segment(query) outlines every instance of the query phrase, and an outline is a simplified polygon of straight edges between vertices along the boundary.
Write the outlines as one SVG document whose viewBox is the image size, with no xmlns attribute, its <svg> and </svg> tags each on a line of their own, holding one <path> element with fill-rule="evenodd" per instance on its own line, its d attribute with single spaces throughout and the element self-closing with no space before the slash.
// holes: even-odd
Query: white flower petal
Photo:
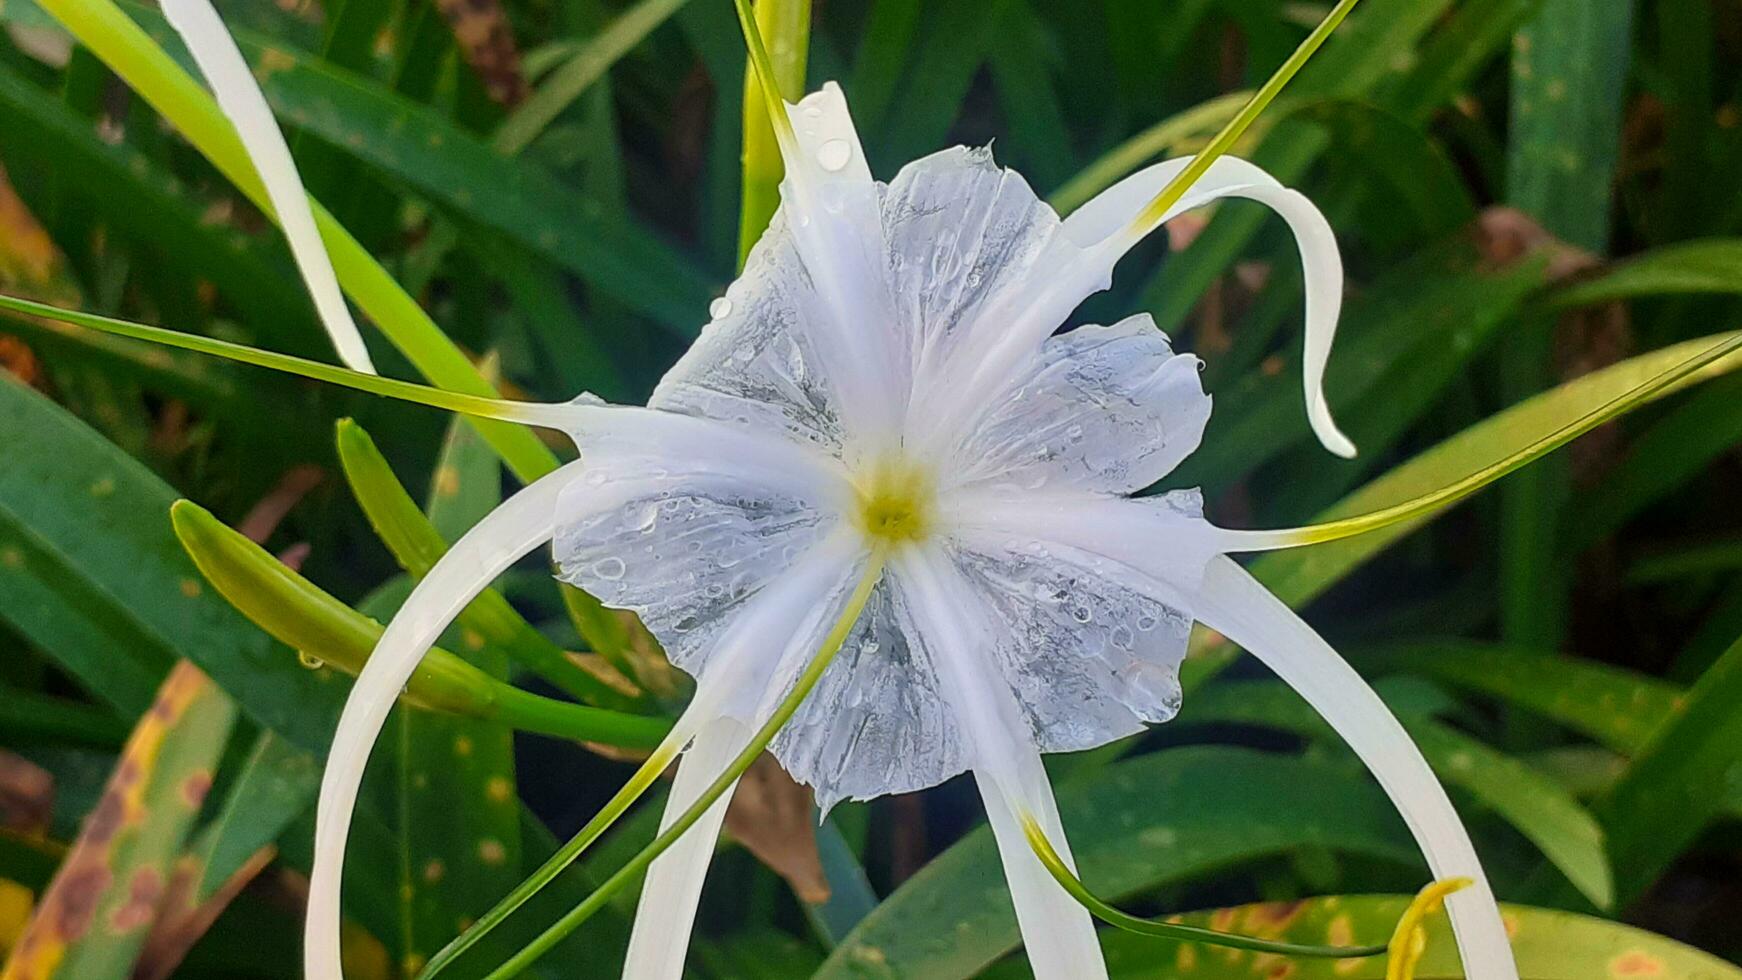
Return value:
<svg viewBox="0 0 1742 980">
<path fill-rule="evenodd" d="M 1364 680 L 1322 638 L 1231 559 L 1222 556 L 1209 565 L 1195 606 L 1199 619 L 1258 657 L 1301 695 L 1337 731 L 1374 774 L 1402 814 L 1436 878 L 1469 877 L 1474 885 L 1445 898 L 1466 974 L 1484 980 L 1514 980 L 1518 977 L 1500 912 L 1474 849 L 1450 800 L 1402 726 Z"/>
<path fill-rule="evenodd" d="M 1197 490 L 1180 490 L 1152 497 L 1124 498 L 1077 493 L 1021 494 L 965 487 L 945 499 L 940 519 L 956 529 L 956 536 L 969 542 L 986 533 L 1006 535 L 1013 539 L 1029 539 L 1098 557 L 1107 562 L 1110 575 L 1116 566 L 1135 574 L 1120 581 L 1176 608 L 1189 609 L 1200 585 L 1204 567 L 1218 552 L 1223 533 L 1202 518 L 1202 497 Z"/>
<path fill-rule="evenodd" d="M 607 605 L 634 610 L 663 645 L 674 665 L 699 676 L 735 609 L 842 525 L 841 510 L 853 493 L 835 462 L 782 439 L 701 418 L 638 409 L 591 408 L 591 422 L 574 433 L 587 472 L 562 499 L 553 550 L 560 578 L 591 593 Z"/>
<path fill-rule="evenodd" d="M 991 673 L 988 612 L 946 555 L 934 549 L 912 548 L 897 554 L 891 562 L 911 605 L 920 643 L 935 652 L 940 694 L 960 725 L 995 835 L 1032 968 L 1038 980 L 1090 980 L 1107 974 L 1089 914 L 1057 885 L 1033 853 L 1018 821 L 1020 813 L 1034 814 L 1066 863 L 1072 862 L 1038 755 L 1016 702 L 1001 684 L 986 682 Z"/>
<path fill-rule="evenodd" d="M 733 791 L 726 792 L 695 824 L 650 866 L 639 900 L 622 976 L 636 980 L 677 980 L 681 977 L 705 875 L 712 857 Z M 752 730 L 740 721 L 723 717 L 704 724 L 680 762 L 659 828 L 664 832 L 703 795 L 748 743 Z"/>
<path fill-rule="evenodd" d="M 580 464 L 572 463 L 526 487 L 491 513 L 464 535 L 422 579 L 387 628 L 353 686 L 342 713 L 329 752 L 318 802 L 314 854 L 305 928 L 305 973 L 312 980 L 340 978 L 340 885 L 349 826 L 368 756 L 398 695 L 430 647 L 463 607 L 509 566 L 551 537 L 559 499 L 581 474 Z"/>
<path fill-rule="evenodd" d="M 1343 270 L 1335 235 L 1321 212 L 1304 196 L 1283 186 L 1260 168 L 1236 157 L 1220 157 L 1158 223 L 1222 197 L 1243 197 L 1268 205 L 1283 218 L 1297 239 L 1305 275 L 1305 348 L 1303 374 L 1309 420 L 1320 440 L 1331 452 L 1344 457 L 1355 456 L 1355 447 L 1334 424 L 1323 396 L 1323 376 L 1334 338 L 1343 292 Z M 1113 239 L 1190 161 L 1182 158 L 1153 165 L 1126 178 L 1082 206 L 1064 221 L 1064 234 L 1088 250 Z"/>
<path fill-rule="evenodd" d="M 955 147 L 918 159 L 903 167 L 888 187 L 883 200 L 883 224 L 896 309 L 916 375 L 916 397 L 923 400 L 944 378 L 963 342 L 997 326 L 980 327 L 989 314 L 998 315 L 1004 296 L 1025 290 L 1050 270 L 1035 265 L 1060 226 L 1057 214 L 1036 196 L 1019 173 L 996 166 L 989 148 Z M 919 404 L 909 422 L 924 422 L 924 404 Z"/>
<path fill-rule="evenodd" d="M 980 420 L 958 449 L 947 479 L 960 484 L 987 482 L 1024 490 L 1065 487 L 1113 493 L 1133 493 L 1159 480 L 1197 448 L 1212 407 L 1199 378 L 1201 363 L 1194 355 L 1176 355 L 1149 315 L 1141 313 L 1110 327 L 1084 326 L 1047 340 L 1023 377 Z"/>
<path fill-rule="evenodd" d="M 355 370 L 376 373 L 364 343 L 345 301 L 313 217 L 309 200 L 281 131 L 245 60 L 209 0 L 163 0 L 162 11 L 173 27 L 177 30 L 212 89 L 219 106 L 232 123 L 258 173 L 319 314 L 344 364 Z"/>
<path fill-rule="evenodd" d="M 838 412 L 850 434 L 874 453 L 894 447 L 909 384 L 900 334 L 890 328 L 893 316 L 881 221 L 881 188 L 872 180 L 845 99 L 832 81 L 788 110 L 799 143 L 795 153 L 785 158 L 786 174 L 781 186 L 784 226 L 823 313 L 800 324 L 810 333 L 818 363 L 839 400 Z"/>
<path fill-rule="evenodd" d="M 960 534 L 952 554 L 963 575 L 990 607 L 994 658 L 1000 676 L 984 678 L 983 683 L 1001 680 L 1015 696 L 1038 749 L 1049 752 L 1074 751 L 1097 747 L 1173 717 L 1181 701 L 1177 670 L 1185 654 L 1193 618 L 1184 603 L 1156 599 L 1156 585 L 1123 565 L 1065 545 L 1037 539 L 1032 532 L 981 531 Z"/>
<path fill-rule="evenodd" d="M 931 787 L 965 770 L 969 764 L 957 724 L 939 696 L 933 648 L 912 640 L 918 631 L 902 593 L 888 574 L 871 595 L 857 627 L 811 694 L 770 746 L 782 766 L 797 780 L 813 787 L 819 807 L 826 812 L 842 799 L 865 799 Z"/>
<path fill-rule="evenodd" d="M 878 185 L 872 180 L 841 91 L 832 82 L 789 110 L 801 146 L 782 187 L 783 204 L 749 255 L 742 273 L 710 310 L 711 320 L 694 345 L 662 380 L 649 406 L 776 432 L 839 456 L 890 449 L 910 382 L 902 336 L 893 330 L 887 266 L 883 254 Z"/>
<path fill-rule="evenodd" d="M 1095 980 L 1108 976 L 1092 920 L 1080 904 L 1061 888 L 1033 851 L 1021 824 L 1022 815 L 1032 816 L 1068 868 L 1077 871 L 1039 755 L 1031 749 L 1012 742 L 1010 764 L 1018 771 L 1014 784 L 996 777 L 991 769 L 976 769 L 975 776 L 996 842 L 1032 972 L 1038 980 Z"/>
<path fill-rule="evenodd" d="M 849 535 L 835 535 L 733 613 L 712 651 L 682 724 L 698 729 L 694 742 L 686 751 L 664 813 L 661 830 L 672 825 L 731 764 L 758 728 L 766 722 L 796 676 L 817 652 L 863 570 L 866 553 Z M 731 793 L 727 793 L 677 842 L 651 865 L 640 899 L 623 975 L 638 980 L 677 980 L 681 975 L 697 904 Z"/>
</svg>

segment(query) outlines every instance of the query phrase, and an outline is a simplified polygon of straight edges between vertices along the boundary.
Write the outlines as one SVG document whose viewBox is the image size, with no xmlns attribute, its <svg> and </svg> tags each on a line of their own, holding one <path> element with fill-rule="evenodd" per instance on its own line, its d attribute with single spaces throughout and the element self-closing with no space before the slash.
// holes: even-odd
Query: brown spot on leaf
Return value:
<svg viewBox="0 0 1742 980">
<path fill-rule="evenodd" d="M 0 825 L 10 830 L 28 833 L 40 832 L 46 828 L 52 812 L 54 797 L 54 778 L 48 771 L 9 751 L 0 750 Z"/>
<path fill-rule="evenodd" d="M 109 791 L 103 795 L 87 817 L 83 833 L 83 841 L 99 847 L 106 846 L 120 829 L 123 824 L 125 815 L 125 807 L 120 797 Z"/>
<path fill-rule="evenodd" d="M 521 56 L 511 30 L 506 12 L 499 0 L 437 0 L 437 6 L 453 33 L 462 57 L 478 76 L 491 98 L 500 104 L 511 107 L 524 100 L 529 90 L 521 65 Z"/>
<path fill-rule="evenodd" d="M 112 881 L 112 874 L 106 866 L 87 863 L 58 878 L 45 898 L 40 913 L 64 941 L 71 941 L 81 937 L 88 929 L 100 900 Z"/>
<path fill-rule="evenodd" d="M 109 924 L 110 930 L 117 933 L 126 933 L 140 929 L 151 923 L 164 890 L 163 876 L 157 868 L 149 866 L 137 868 L 128 882 L 126 901 L 110 915 Z"/>
<path fill-rule="evenodd" d="M 1630 950 L 1615 957 L 1609 965 L 1609 975 L 1617 980 L 1646 977 L 1655 977 L 1664 976 L 1666 966 L 1662 960 L 1642 950 Z"/>
<path fill-rule="evenodd" d="M 212 774 L 208 771 L 201 770 L 189 774 L 183 781 L 181 787 L 181 796 L 183 803 L 191 809 L 197 810 L 202 804 L 212 785 Z"/>
</svg>

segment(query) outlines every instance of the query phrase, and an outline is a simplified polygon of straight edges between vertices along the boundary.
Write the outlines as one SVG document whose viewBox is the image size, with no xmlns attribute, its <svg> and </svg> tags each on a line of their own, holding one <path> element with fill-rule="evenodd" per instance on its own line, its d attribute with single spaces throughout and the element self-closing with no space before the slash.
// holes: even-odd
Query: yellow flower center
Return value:
<svg viewBox="0 0 1742 980">
<path fill-rule="evenodd" d="M 856 521 L 861 530 L 874 541 L 890 545 L 920 541 L 932 530 L 935 506 L 935 484 L 928 470 L 897 455 L 878 459 L 856 482 L 857 498 Z"/>
</svg>

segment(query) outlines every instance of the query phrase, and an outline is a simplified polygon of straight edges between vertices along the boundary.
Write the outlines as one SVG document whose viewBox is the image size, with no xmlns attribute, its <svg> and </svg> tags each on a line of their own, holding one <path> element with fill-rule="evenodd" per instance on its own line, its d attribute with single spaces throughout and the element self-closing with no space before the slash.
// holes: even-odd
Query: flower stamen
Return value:
<svg viewBox="0 0 1742 980">
<path fill-rule="evenodd" d="M 873 542 L 891 546 L 924 540 L 930 534 L 935 522 L 936 486 L 929 469 L 897 456 L 879 459 L 856 484 L 857 504 L 854 515 L 857 526 Z"/>
</svg>

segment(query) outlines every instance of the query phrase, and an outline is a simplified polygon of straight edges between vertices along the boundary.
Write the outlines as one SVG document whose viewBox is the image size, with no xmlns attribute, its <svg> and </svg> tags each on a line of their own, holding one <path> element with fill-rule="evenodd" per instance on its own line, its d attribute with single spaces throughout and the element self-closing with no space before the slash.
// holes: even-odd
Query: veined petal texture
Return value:
<svg viewBox="0 0 1742 980">
<path fill-rule="evenodd" d="M 1156 482 L 1198 447 L 1212 405 L 1199 380 L 1201 363 L 1195 356 L 1175 354 L 1148 314 L 1140 314 L 1112 326 L 1084 326 L 1046 340 L 1024 376 L 966 434 L 956 450 L 949 478 L 959 484 L 987 483 L 1018 491 L 1071 488 L 1112 493 L 1132 493 Z"/>
</svg>

